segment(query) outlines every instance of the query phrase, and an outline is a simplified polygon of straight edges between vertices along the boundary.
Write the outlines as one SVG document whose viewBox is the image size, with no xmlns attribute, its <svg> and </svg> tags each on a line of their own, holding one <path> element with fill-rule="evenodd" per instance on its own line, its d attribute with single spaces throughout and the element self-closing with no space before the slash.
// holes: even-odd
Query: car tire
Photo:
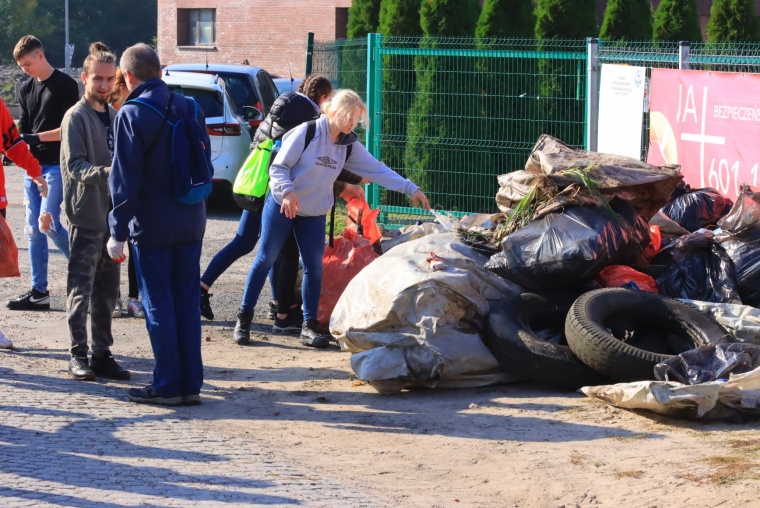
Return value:
<svg viewBox="0 0 760 508">
<path fill-rule="evenodd" d="M 571 351 L 564 338 L 564 325 L 567 313 L 577 295 L 562 295 L 544 296 L 532 293 L 524 293 L 504 299 L 492 304 L 484 335 L 484 341 L 505 370 L 528 380 L 565 390 L 574 390 L 584 386 L 606 384 L 607 380 L 580 361 Z M 553 342 L 546 339 L 553 336 Z"/>
<path fill-rule="evenodd" d="M 705 344 L 712 344 L 728 340 L 728 334 L 717 322 L 693 308 L 676 300 L 652 293 L 621 288 L 606 288 L 589 292 L 581 296 L 573 303 L 566 317 L 565 333 L 569 346 L 578 358 L 594 370 L 617 382 L 625 382 L 654 379 L 654 365 L 673 356 Z"/>
</svg>

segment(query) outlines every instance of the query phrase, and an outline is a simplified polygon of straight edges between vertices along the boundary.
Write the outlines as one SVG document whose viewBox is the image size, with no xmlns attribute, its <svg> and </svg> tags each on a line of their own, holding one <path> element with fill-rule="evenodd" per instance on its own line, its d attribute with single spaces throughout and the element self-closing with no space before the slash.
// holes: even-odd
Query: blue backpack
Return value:
<svg viewBox="0 0 760 508">
<path fill-rule="evenodd" d="M 167 123 L 172 127 L 171 142 L 171 166 L 173 175 L 170 192 L 173 199 L 178 202 L 187 205 L 193 205 L 201 202 L 206 199 L 212 190 L 213 166 L 211 160 L 210 142 L 205 126 L 202 126 L 198 118 L 198 106 L 194 99 L 187 97 L 188 110 L 182 115 L 176 113 L 176 108 L 172 111 L 172 104 L 175 94 L 171 91 L 166 113 L 162 112 L 148 102 L 137 99 L 128 100 L 127 103 L 138 103 L 150 108 L 162 117 L 163 121 L 156 135 L 143 153 L 147 157 L 160 137 L 164 127 Z M 168 120 L 168 116 L 179 117 L 173 121 Z"/>
</svg>

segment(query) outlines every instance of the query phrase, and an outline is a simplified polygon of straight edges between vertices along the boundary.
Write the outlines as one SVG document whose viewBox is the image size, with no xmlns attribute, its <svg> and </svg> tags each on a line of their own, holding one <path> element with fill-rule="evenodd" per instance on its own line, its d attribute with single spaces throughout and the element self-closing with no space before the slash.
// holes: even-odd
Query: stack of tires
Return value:
<svg viewBox="0 0 760 508">
<path fill-rule="evenodd" d="M 717 322 L 695 309 L 674 299 L 647 292 L 620 288 L 604 288 L 579 295 L 565 294 L 540 295 L 533 293 L 525 293 L 502 300 L 492 306 L 484 337 L 486 343 L 504 369 L 525 379 L 563 389 L 574 390 L 584 386 L 654 379 L 654 366 L 670 357 L 703 345 L 729 341 L 729 335 Z"/>
</svg>

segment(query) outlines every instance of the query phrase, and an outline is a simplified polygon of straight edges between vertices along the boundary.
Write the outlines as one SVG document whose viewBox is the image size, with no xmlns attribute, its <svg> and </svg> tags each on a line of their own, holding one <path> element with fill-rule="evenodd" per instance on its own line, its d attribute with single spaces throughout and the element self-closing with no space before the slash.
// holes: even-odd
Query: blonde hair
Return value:
<svg viewBox="0 0 760 508">
<path fill-rule="evenodd" d="M 327 100 L 322 103 L 322 110 L 326 115 L 343 123 L 348 123 L 349 119 L 355 110 L 359 109 L 359 117 L 357 123 L 363 125 L 365 129 L 369 128 L 369 118 L 367 108 L 358 94 L 352 90 L 348 89 L 335 90 Z"/>
</svg>

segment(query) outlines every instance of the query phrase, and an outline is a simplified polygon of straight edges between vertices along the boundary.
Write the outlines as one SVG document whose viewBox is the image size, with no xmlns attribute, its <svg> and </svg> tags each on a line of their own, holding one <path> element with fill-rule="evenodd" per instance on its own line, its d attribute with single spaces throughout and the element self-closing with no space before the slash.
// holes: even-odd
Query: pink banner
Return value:
<svg viewBox="0 0 760 508">
<path fill-rule="evenodd" d="M 750 74 L 676 70 L 652 68 L 650 115 L 650 146 L 647 161 L 656 165 L 679 163 L 685 180 L 692 188 L 712 187 L 733 200 L 738 196 L 741 184 L 748 183 L 757 187 L 760 158 L 760 75 Z"/>
</svg>

